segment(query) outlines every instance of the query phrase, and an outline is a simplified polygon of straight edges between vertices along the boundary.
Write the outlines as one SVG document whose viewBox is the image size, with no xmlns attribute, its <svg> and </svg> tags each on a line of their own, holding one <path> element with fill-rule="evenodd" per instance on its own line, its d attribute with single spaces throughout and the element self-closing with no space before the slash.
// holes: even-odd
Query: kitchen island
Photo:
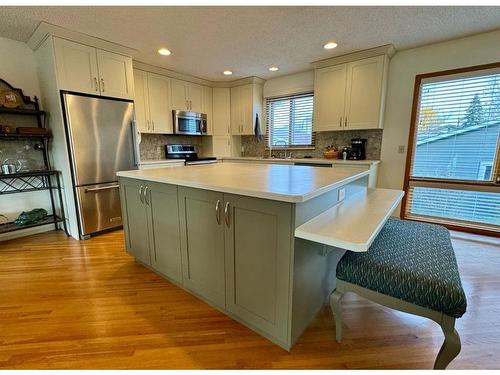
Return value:
<svg viewBox="0 0 500 375">
<path fill-rule="evenodd" d="M 383 189 L 368 189 L 368 170 L 352 168 L 320 168 L 270 164 L 215 163 L 207 165 L 118 172 L 127 251 L 138 261 L 289 351 L 334 289 L 336 263 L 346 250 L 365 251 L 402 196 L 401 191 L 382 191 L 383 201 L 378 198 Z M 348 234 L 328 230 L 336 220 L 345 220 L 350 229 Z M 371 218 L 358 237 L 355 232 L 355 225 L 363 225 L 364 209 Z M 348 213 L 335 207 L 355 207 L 358 213 L 350 218 Z M 342 249 L 335 247 L 337 243 L 342 244 Z M 377 210 L 372 208 L 380 200 Z M 344 217 L 335 217 L 340 212 Z"/>
</svg>

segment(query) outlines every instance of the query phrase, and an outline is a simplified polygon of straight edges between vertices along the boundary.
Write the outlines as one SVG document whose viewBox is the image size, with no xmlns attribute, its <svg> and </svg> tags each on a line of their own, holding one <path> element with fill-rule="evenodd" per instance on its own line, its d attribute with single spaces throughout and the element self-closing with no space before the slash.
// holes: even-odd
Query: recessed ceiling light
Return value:
<svg viewBox="0 0 500 375">
<path fill-rule="evenodd" d="M 233 72 L 229 70 L 226 70 L 222 73 L 225 75 L 232 75 L 233 73 Z"/>
<path fill-rule="evenodd" d="M 269 68 L 269 71 L 275 72 L 273 71 L 278 71 L 279 69 L 277 66 L 273 66 Z"/>
<path fill-rule="evenodd" d="M 322 47 L 325 49 L 333 49 L 337 47 L 337 43 L 333 42 L 329 42 L 327 43 Z"/>
<path fill-rule="evenodd" d="M 160 48 L 158 51 L 159 54 L 163 56 L 167 56 L 171 55 L 171 51 L 166 48 Z"/>
</svg>

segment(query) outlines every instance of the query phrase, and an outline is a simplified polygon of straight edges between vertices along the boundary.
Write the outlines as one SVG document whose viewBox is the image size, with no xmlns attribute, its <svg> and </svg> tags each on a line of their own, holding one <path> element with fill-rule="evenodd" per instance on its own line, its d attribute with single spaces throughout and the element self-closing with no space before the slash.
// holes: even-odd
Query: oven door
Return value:
<svg viewBox="0 0 500 375">
<path fill-rule="evenodd" d="M 176 134 L 195 135 L 201 135 L 207 133 L 207 127 L 206 118 L 200 114 L 191 112 L 174 111 L 174 131 Z"/>
</svg>

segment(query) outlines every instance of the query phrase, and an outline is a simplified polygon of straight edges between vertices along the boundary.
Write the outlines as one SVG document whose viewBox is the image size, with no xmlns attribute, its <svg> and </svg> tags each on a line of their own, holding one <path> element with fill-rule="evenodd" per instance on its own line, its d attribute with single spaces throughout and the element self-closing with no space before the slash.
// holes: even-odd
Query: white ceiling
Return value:
<svg viewBox="0 0 500 375">
<path fill-rule="evenodd" d="M 139 51 L 133 59 L 211 80 L 230 80 L 250 76 L 267 78 L 309 69 L 312 61 L 391 43 L 399 50 L 430 43 L 500 28 L 500 7 L 236 7 L 208 7 L 0 7 L 0 36 L 26 42 L 41 20 L 133 48 Z M 328 40 L 336 40 L 340 46 L 334 50 L 326 51 L 321 46 Z M 169 57 L 159 56 L 156 51 L 160 47 L 167 47 L 173 52 Z M 266 69 L 273 65 L 278 65 L 281 71 L 273 73 Z M 235 74 L 228 78 L 221 73 L 226 69 L 232 70 Z"/>
</svg>

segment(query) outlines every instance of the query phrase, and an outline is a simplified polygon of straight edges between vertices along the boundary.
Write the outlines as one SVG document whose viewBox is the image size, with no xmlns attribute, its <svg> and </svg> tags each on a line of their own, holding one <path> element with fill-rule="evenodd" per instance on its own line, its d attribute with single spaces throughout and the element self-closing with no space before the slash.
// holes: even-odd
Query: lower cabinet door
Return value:
<svg viewBox="0 0 500 375">
<path fill-rule="evenodd" d="M 290 280 L 291 235 L 292 231 L 291 225 L 292 205 L 287 203 L 228 194 L 224 194 L 225 204 L 229 204 L 228 216 L 225 222 L 226 282 L 226 309 L 243 321 L 285 343 L 287 342 Z"/>
<path fill-rule="evenodd" d="M 224 245 L 223 208 L 223 194 L 205 190 L 179 187 L 179 201 L 181 232 L 181 244 L 183 275 L 183 282 L 185 287 L 221 308 L 225 307 Z"/>
<path fill-rule="evenodd" d="M 150 216 L 146 207 L 142 193 L 145 186 L 143 182 L 129 179 L 121 179 L 120 182 L 122 214 L 124 225 L 127 251 L 138 260 L 148 265 L 151 265 L 149 237 Z"/>
<path fill-rule="evenodd" d="M 148 200 L 152 217 L 153 235 L 151 261 L 153 268 L 164 275 L 179 283 L 182 283 L 181 256 L 180 237 L 179 214 L 177 190 L 177 186 L 162 184 L 148 183 L 150 190 Z"/>
</svg>

